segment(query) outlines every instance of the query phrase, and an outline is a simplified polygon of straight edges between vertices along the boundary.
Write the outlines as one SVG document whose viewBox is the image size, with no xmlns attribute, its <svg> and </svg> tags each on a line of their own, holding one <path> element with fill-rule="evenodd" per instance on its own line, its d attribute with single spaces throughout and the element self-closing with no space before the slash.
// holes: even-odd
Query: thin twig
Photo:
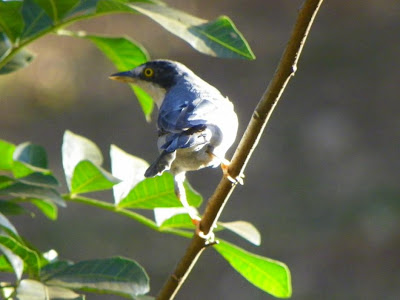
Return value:
<svg viewBox="0 0 400 300">
<path fill-rule="evenodd" d="M 297 68 L 297 63 L 308 34 L 314 19 L 323 0 L 306 0 L 300 10 L 288 43 L 273 77 L 257 106 L 245 132 L 236 150 L 229 168 L 229 174 L 234 178 L 242 174 L 256 146 L 273 111 L 290 79 L 294 74 Z M 157 300 L 162 300 L 173 299 L 177 293 L 200 256 L 204 249 L 205 240 L 195 235 L 191 241 L 184 255 L 173 273 L 168 279 L 158 295 Z M 211 230 L 216 223 L 224 207 L 235 187 L 228 179 L 222 178 L 214 193 L 208 201 L 201 223 L 201 230 L 206 234 Z"/>
</svg>

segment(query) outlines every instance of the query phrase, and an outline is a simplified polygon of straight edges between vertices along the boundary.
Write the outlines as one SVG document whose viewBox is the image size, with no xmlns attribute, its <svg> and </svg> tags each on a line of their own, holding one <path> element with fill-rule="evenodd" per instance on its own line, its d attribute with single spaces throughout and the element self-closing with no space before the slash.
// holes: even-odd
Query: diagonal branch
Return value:
<svg viewBox="0 0 400 300">
<path fill-rule="evenodd" d="M 314 19 L 323 0 L 306 0 L 300 10 L 288 43 L 273 77 L 256 108 L 245 132 L 236 150 L 229 168 L 229 174 L 233 177 L 242 174 L 257 144 L 273 111 L 290 79 L 295 73 L 300 55 Z M 194 235 L 184 255 L 178 264 L 174 272 L 168 279 L 159 294 L 157 300 L 173 299 L 177 293 L 193 267 L 196 263 L 202 252 L 205 248 L 205 241 L 197 235 Z M 216 223 L 223 209 L 235 187 L 228 179 L 222 178 L 214 193 L 210 198 L 207 204 L 204 215 L 201 221 L 201 230 L 206 234 L 211 230 Z"/>
</svg>

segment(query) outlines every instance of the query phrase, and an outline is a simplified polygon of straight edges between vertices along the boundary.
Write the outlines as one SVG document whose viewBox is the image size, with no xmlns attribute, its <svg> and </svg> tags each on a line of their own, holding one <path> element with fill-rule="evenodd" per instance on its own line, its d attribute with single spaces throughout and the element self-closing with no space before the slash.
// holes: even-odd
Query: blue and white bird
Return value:
<svg viewBox="0 0 400 300">
<path fill-rule="evenodd" d="M 174 177 L 175 193 L 188 212 L 195 224 L 199 224 L 200 218 L 189 209 L 183 185 L 186 172 L 221 165 L 225 176 L 234 183 L 238 181 L 229 176 L 228 171 L 229 162 L 225 157 L 227 151 L 231 146 L 236 138 L 238 126 L 238 119 L 232 103 L 214 87 L 203 80 L 181 63 L 169 60 L 153 60 L 145 63 L 129 71 L 117 73 L 110 76 L 110 79 L 131 83 L 144 89 L 153 99 L 158 106 L 159 112 L 157 121 L 158 133 L 158 147 L 160 154 L 156 160 L 152 163 L 145 173 L 145 177 L 153 177 L 161 174 L 165 171 L 169 171 Z"/>
</svg>

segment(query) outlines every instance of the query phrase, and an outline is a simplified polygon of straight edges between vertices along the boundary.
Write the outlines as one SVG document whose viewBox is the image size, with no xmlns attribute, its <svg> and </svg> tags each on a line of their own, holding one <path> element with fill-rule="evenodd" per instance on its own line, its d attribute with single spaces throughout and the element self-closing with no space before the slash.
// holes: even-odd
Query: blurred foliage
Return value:
<svg viewBox="0 0 400 300">
<path fill-rule="evenodd" d="M 141 45 L 126 37 L 107 37 L 87 34 L 83 32 L 75 33 L 61 29 L 78 21 L 113 13 L 123 13 L 142 14 L 149 17 L 170 32 L 178 36 L 187 42 L 198 51 L 205 54 L 218 57 L 251 59 L 255 58 L 247 42 L 229 18 L 225 16 L 220 17 L 214 21 L 207 21 L 169 7 L 160 1 L 152 0 L 84 0 L 44 1 L 25 0 L 7 1 L 1 0 L 0 5 L 0 74 L 7 74 L 27 66 L 35 56 L 24 47 L 43 36 L 50 33 L 85 38 L 94 43 L 115 65 L 120 71 L 134 68 L 149 59 L 147 53 Z M 139 87 L 131 86 L 140 103 L 147 119 L 149 119 L 153 107 L 151 98 Z"/>
<path fill-rule="evenodd" d="M 15 296 L 19 299 L 28 299 L 42 290 L 48 290 L 51 298 L 64 299 L 77 299 L 82 296 L 72 291 L 88 291 L 100 293 L 111 293 L 130 297 L 134 299 L 139 295 L 145 295 L 149 290 L 148 277 L 142 267 L 132 260 L 121 258 L 114 258 L 79 262 L 75 264 L 59 260 L 56 250 L 50 250 L 51 255 L 39 251 L 27 244 L 4 214 L 10 213 L 9 207 L 13 207 L 12 214 L 25 213 L 25 209 L 20 206 L 21 202 L 28 202 L 39 208 L 45 215 L 54 220 L 57 216 L 57 206 L 65 206 L 66 201 L 74 201 L 108 210 L 133 219 L 155 230 L 189 238 L 193 235 L 193 225 L 185 210 L 179 209 L 181 205 L 174 195 L 173 177 L 167 173 L 155 178 L 144 179 L 143 168 L 126 168 L 143 164 L 143 160 L 128 154 L 115 146 L 111 147 L 110 152 L 114 174 L 118 174 L 118 178 L 102 168 L 103 156 L 96 144 L 86 138 L 68 131 L 64 135 L 62 150 L 64 171 L 71 192 L 62 195 L 57 191 L 58 181 L 47 167 L 47 153 L 42 147 L 29 143 L 24 143 L 17 146 L 0 139 L 0 169 L 11 174 L 23 164 L 24 168 L 23 176 L 11 176 L 1 175 L 0 180 L 0 193 L 3 197 L 0 216 L 0 225 L 2 229 L 0 236 L 0 248 L 2 252 L 0 270 L 4 272 L 15 272 L 17 279 L 17 284 L 2 282 L 2 294 L 6 299 Z M 263 257 L 255 255 L 221 240 L 220 244 L 215 249 L 241 274 L 256 286 L 278 297 L 288 297 L 291 293 L 290 274 L 288 268 L 282 263 Z M 260 236 L 256 228 L 248 222 L 237 221 L 228 223 L 221 223 L 222 229 L 228 229 L 251 242 L 259 244 Z M 107 189 L 114 189 L 114 204 L 81 195 Z M 203 198 L 186 182 L 188 203 L 198 208 Z M 154 209 L 156 222 L 132 209 Z M 30 277 L 21 281 L 23 272 Z M 120 190 L 121 185 L 128 190 Z M 251 265 L 258 265 L 257 269 Z"/>
</svg>

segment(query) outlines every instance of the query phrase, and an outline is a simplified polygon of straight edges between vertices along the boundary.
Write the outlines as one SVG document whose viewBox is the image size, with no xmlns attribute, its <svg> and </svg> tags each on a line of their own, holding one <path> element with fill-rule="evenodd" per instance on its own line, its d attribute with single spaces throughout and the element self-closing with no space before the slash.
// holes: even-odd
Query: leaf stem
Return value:
<svg viewBox="0 0 400 300">
<path fill-rule="evenodd" d="M 140 223 L 156 231 L 161 232 L 172 234 L 188 238 L 190 238 L 194 235 L 192 233 L 187 231 L 173 228 L 162 228 L 158 227 L 156 223 L 140 214 L 128 209 L 118 207 L 111 203 L 106 202 L 91 198 L 86 197 L 79 195 L 64 194 L 62 196 L 64 200 L 88 205 L 93 206 L 98 208 L 116 213 L 135 220 Z"/>
<path fill-rule="evenodd" d="M 261 98 L 256 108 L 245 132 L 236 150 L 229 168 L 229 174 L 234 178 L 242 174 L 253 152 L 256 147 L 270 117 L 291 77 L 293 76 L 297 68 L 297 63 L 315 17 L 323 0 L 306 0 L 300 10 L 290 38 L 272 79 Z M 204 248 L 205 241 L 196 234 L 192 239 L 184 255 L 173 273 L 167 280 L 157 297 L 157 300 L 173 299 L 177 293 L 200 256 Z M 206 235 L 216 223 L 223 209 L 235 187 L 230 181 L 223 177 L 213 194 L 208 201 L 206 209 L 200 224 L 200 228 Z"/>
</svg>

